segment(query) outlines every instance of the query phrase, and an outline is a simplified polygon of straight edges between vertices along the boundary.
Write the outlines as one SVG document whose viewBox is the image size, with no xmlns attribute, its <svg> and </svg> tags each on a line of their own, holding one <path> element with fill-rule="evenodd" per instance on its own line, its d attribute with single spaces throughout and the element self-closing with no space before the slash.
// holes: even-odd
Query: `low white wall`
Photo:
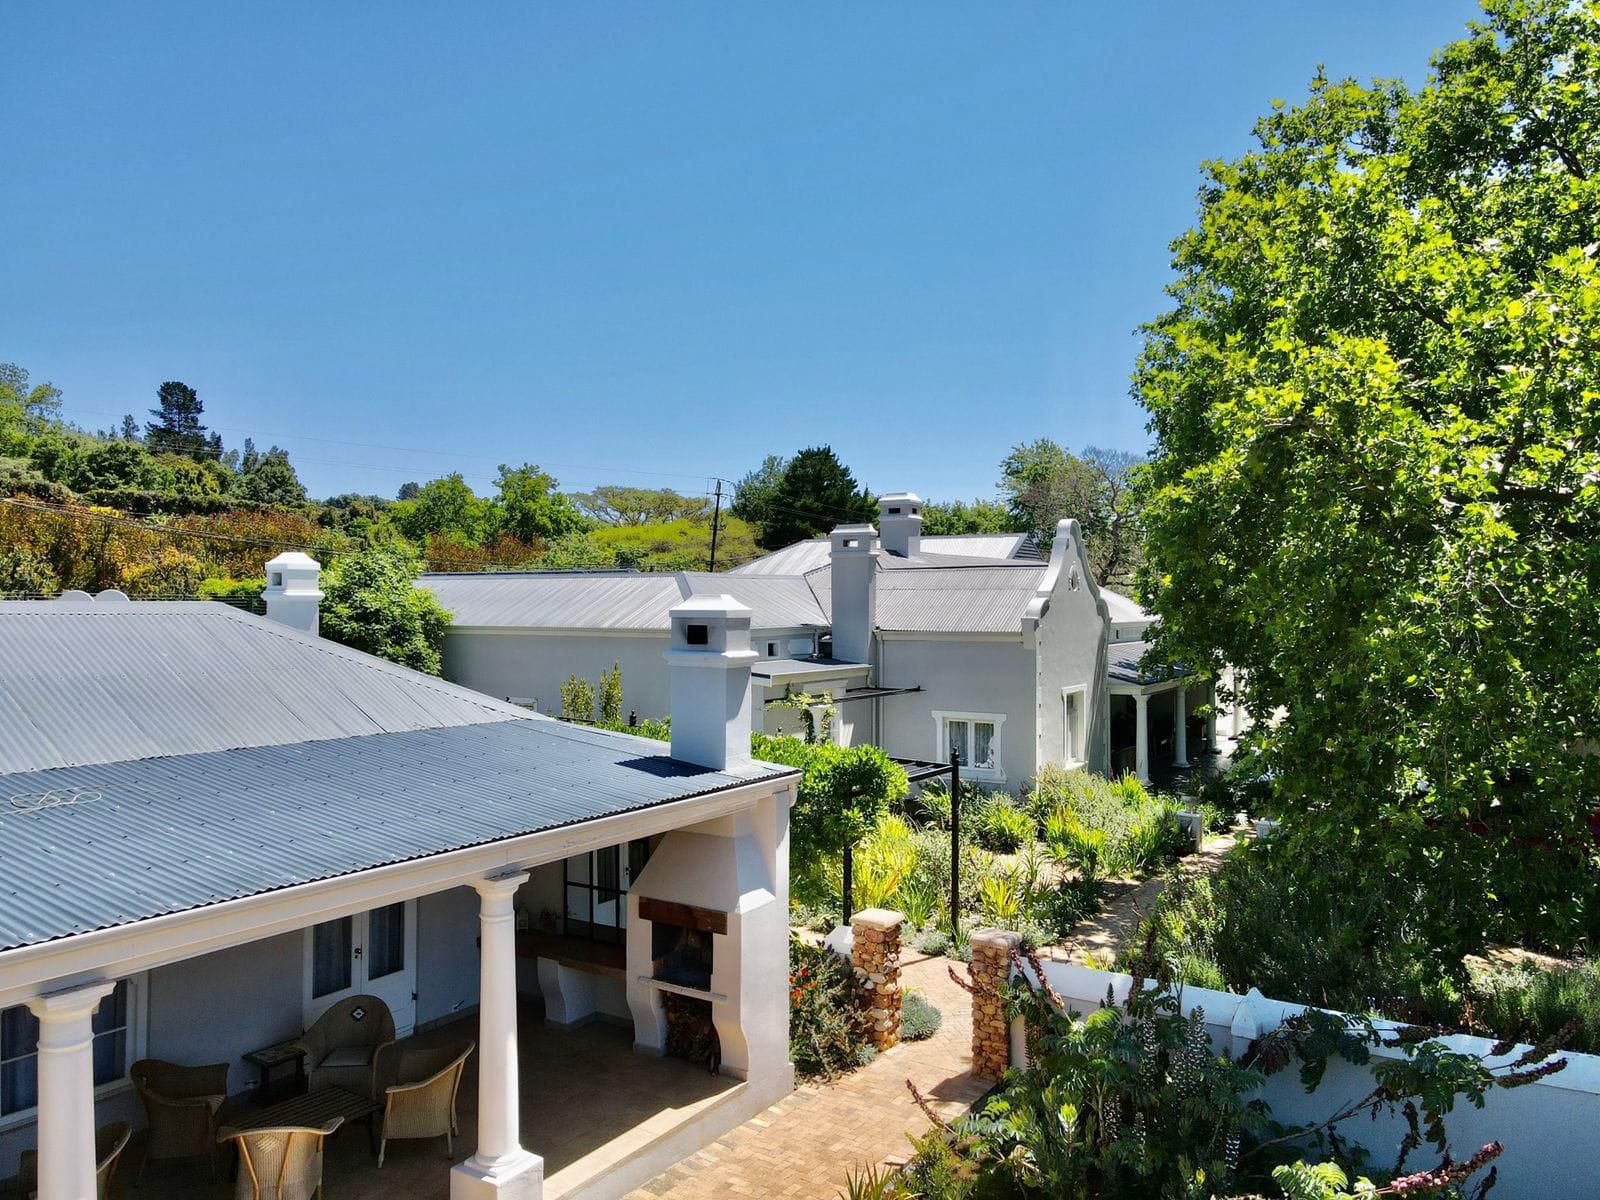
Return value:
<svg viewBox="0 0 1600 1200">
<path fill-rule="evenodd" d="M 1446 1118 L 1454 1158 L 1465 1159 L 1491 1140 L 1503 1143 L 1495 1200 L 1536 1200 L 1600 1195 L 1600 1144 L 1592 1134 L 1600 1125 L 1600 1057 L 1566 1052 L 1567 1068 L 1527 1086 L 1491 1090 L 1481 1111 L 1462 1101 Z M 1253 990 L 1246 996 L 1186 986 L 1179 995 L 1186 1014 L 1200 1007 L 1214 1046 L 1239 1056 L 1253 1039 L 1306 1008 L 1270 999 Z M 1271 1106 L 1274 1118 L 1286 1124 L 1304 1124 L 1331 1116 L 1340 1106 L 1368 1093 L 1374 1084 L 1368 1070 L 1337 1060 L 1331 1063 L 1317 1092 L 1306 1094 L 1293 1065 L 1271 1076 L 1259 1096 Z M 1106 997 L 1108 983 L 1119 1003 L 1127 997 L 1132 977 L 1065 963 L 1045 962 L 1046 978 L 1072 1009 L 1085 1013 L 1095 1010 Z M 1406 1129 L 1399 1118 L 1380 1118 L 1376 1123 L 1363 1116 L 1344 1123 L 1340 1132 L 1372 1151 L 1374 1167 L 1391 1167 Z M 1456 1034 L 1439 1040 L 1450 1049 L 1480 1057 L 1493 1046 L 1487 1039 Z M 1419 1171 L 1435 1164 L 1426 1147 L 1412 1154 L 1408 1167 Z M 1020 1019 L 1012 1027 L 1012 1059 L 1021 1063 L 1023 1039 Z M 1373 1057 L 1402 1057 L 1399 1051 L 1374 1046 Z M 1495 1062 L 1510 1062 L 1528 1048 L 1522 1045 Z"/>
</svg>

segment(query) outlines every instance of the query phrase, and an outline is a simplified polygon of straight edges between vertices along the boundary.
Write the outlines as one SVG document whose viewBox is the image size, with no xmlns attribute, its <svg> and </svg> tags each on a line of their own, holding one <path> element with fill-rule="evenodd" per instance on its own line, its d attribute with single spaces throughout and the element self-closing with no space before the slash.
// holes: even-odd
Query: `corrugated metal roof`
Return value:
<svg viewBox="0 0 1600 1200">
<path fill-rule="evenodd" d="M 921 537 L 922 556 L 954 556 L 985 561 L 1014 559 L 1028 561 L 1041 561 L 1042 557 L 1031 538 L 1025 534 L 990 534 L 986 535 L 938 535 Z M 802 575 L 828 563 L 830 551 L 829 539 L 821 538 L 796 543 L 733 569 L 730 575 Z"/>
<path fill-rule="evenodd" d="M 500 721 L 526 716 L 524 711 L 468 689 L 412 671 L 226 605 L 189 602 L 77 602 L 72 601 L 0 601 L 0 773 Z"/>
<path fill-rule="evenodd" d="M 1045 563 L 1030 566 L 1018 564 L 965 567 L 880 570 L 876 578 L 876 627 L 887 632 L 1020 633 L 1022 618 L 1045 572 Z M 823 567 L 806 576 L 826 610 L 831 611 L 831 572 Z"/>
<path fill-rule="evenodd" d="M 792 773 L 761 763 L 737 772 L 712 772 L 667 758 L 659 742 L 579 728 L 525 715 L 490 723 L 191 754 L 0 775 L 0 951 L 576 823 Z M 247 693 L 255 681 L 240 679 L 235 686 Z"/>
<path fill-rule="evenodd" d="M 1141 661 L 1150 650 L 1152 643 L 1147 641 L 1112 643 L 1108 644 L 1106 674 L 1110 681 L 1137 684 L 1148 684 L 1162 682 L 1189 673 L 1183 669 L 1169 666 L 1158 666 L 1147 669 L 1141 668 Z"/>
<path fill-rule="evenodd" d="M 1147 623 L 1153 621 L 1153 615 L 1128 596 L 1103 586 L 1099 590 L 1102 598 L 1106 603 L 1111 621 L 1115 623 L 1125 623 L 1130 624 L 1142 621 Z"/>
<path fill-rule="evenodd" d="M 722 574 L 676 572 L 617 575 L 550 574 L 532 572 L 495 574 L 429 574 L 418 582 L 434 593 L 461 627 L 668 631 L 670 608 L 691 595 L 728 594 L 754 611 L 753 626 L 761 630 L 825 625 L 824 614 L 803 579 L 751 577 Z"/>
</svg>

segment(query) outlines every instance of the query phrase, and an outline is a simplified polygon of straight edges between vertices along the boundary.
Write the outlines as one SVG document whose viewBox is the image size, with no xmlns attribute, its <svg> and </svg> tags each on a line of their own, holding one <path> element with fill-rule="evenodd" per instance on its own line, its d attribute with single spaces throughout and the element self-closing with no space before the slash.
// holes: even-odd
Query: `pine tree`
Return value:
<svg viewBox="0 0 1600 1200">
<path fill-rule="evenodd" d="M 146 443 L 153 452 L 182 454 L 197 458 L 206 457 L 208 448 L 207 432 L 200 419 L 203 413 L 203 405 L 194 389 L 178 380 L 161 383 L 158 393 L 159 407 L 150 411 L 155 420 L 146 425 Z"/>
</svg>

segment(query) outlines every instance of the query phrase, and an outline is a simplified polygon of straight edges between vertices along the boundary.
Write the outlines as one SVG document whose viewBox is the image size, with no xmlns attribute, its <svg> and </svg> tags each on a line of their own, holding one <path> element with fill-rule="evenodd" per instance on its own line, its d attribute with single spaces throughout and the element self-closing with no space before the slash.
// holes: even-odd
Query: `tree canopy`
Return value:
<svg viewBox="0 0 1600 1200">
<path fill-rule="evenodd" d="M 419 566 L 404 548 L 390 545 L 338 557 L 325 568 L 322 579 L 324 599 L 320 607 L 320 629 L 324 635 L 355 648 L 434 675 L 441 674 L 443 638 L 452 618 L 429 591 L 414 586 Z"/>
<path fill-rule="evenodd" d="M 1048 550 L 1060 519 L 1075 518 L 1081 526 L 1092 569 L 1101 582 L 1118 582 L 1132 574 L 1139 557 L 1138 498 L 1131 485 L 1134 470 L 1144 460 L 1131 452 L 1089 447 L 1076 456 L 1048 437 L 1016 445 L 1001 464 L 1000 486 L 1012 528 L 1030 533 L 1042 550 Z"/>
<path fill-rule="evenodd" d="M 1135 383 L 1157 441 L 1146 479 L 1144 598 L 1160 613 L 1160 652 L 1204 670 L 1240 669 L 1257 741 L 1298 852 L 1344 852 L 1341 886 L 1360 888 L 1360 871 L 1395 873 L 1424 883 L 1425 917 L 1448 962 L 1498 929 L 1568 945 L 1596 922 L 1593 819 L 1600 780 L 1593 738 L 1600 719 L 1600 475 L 1600 7 L 1557 0 L 1488 0 L 1486 21 L 1436 55 L 1425 87 L 1316 78 L 1304 104 L 1278 107 L 1258 124 L 1252 152 L 1206 166 L 1198 224 L 1174 243 L 1173 308 L 1149 325 Z"/>
<path fill-rule="evenodd" d="M 737 485 L 731 512 L 761 529 L 760 545 L 768 551 L 824 534 L 839 525 L 871 521 L 876 515 L 876 501 L 827 445 L 805 449 L 786 461 L 772 456 Z"/>
</svg>

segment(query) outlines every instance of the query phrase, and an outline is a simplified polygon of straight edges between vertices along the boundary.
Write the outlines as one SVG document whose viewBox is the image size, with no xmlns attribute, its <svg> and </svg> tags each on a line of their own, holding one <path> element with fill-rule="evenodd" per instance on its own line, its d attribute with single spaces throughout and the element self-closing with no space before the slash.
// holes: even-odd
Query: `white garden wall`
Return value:
<svg viewBox="0 0 1600 1200">
<path fill-rule="evenodd" d="M 1543 1200 L 1547 1198 L 1600 1196 L 1600 1064 L 1600 1056 L 1565 1053 L 1566 1069 L 1524 1087 L 1492 1090 L 1482 1111 L 1463 1101 L 1446 1119 L 1455 1158 L 1464 1159 L 1492 1140 L 1504 1143 L 1494 1200 Z M 1273 1029 L 1306 1007 L 1268 999 L 1255 990 L 1244 996 L 1188 986 L 1180 992 L 1185 1013 L 1201 1008 L 1214 1046 L 1239 1056 L 1254 1038 Z M 1303 1124 L 1331 1116 L 1339 1107 L 1364 1095 L 1373 1085 L 1369 1070 L 1339 1061 L 1332 1063 L 1318 1091 L 1307 1096 L 1292 1065 L 1271 1077 L 1260 1095 L 1283 1123 Z M 1131 976 L 1051 961 L 1042 966 L 1051 985 L 1074 1011 L 1091 1012 L 1106 998 L 1108 985 L 1119 1002 L 1127 997 Z M 1364 1115 L 1343 1124 L 1342 1133 L 1371 1151 L 1375 1167 L 1392 1165 L 1404 1129 L 1400 1119 L 1368 1120 Z M 1490 1040 L 1458 1034 L 1440 1039 L 1448 1048 L 1476 1056 L 1488 1053 Z M 1012 1061 L 1023 1062 L 1023 1031 L 1019 1020 L 1012 1027 Z M 1418 1170 L 1435 1164 L 1425 1146 L 1407 1165 Z M 1400 1052 L 1376 1046 L 1374 1056 L 1400 1057 Z M 1498 1063 L 1516 1058 L 1527 1047 L 1518 1047 Z"/>
</svg>

